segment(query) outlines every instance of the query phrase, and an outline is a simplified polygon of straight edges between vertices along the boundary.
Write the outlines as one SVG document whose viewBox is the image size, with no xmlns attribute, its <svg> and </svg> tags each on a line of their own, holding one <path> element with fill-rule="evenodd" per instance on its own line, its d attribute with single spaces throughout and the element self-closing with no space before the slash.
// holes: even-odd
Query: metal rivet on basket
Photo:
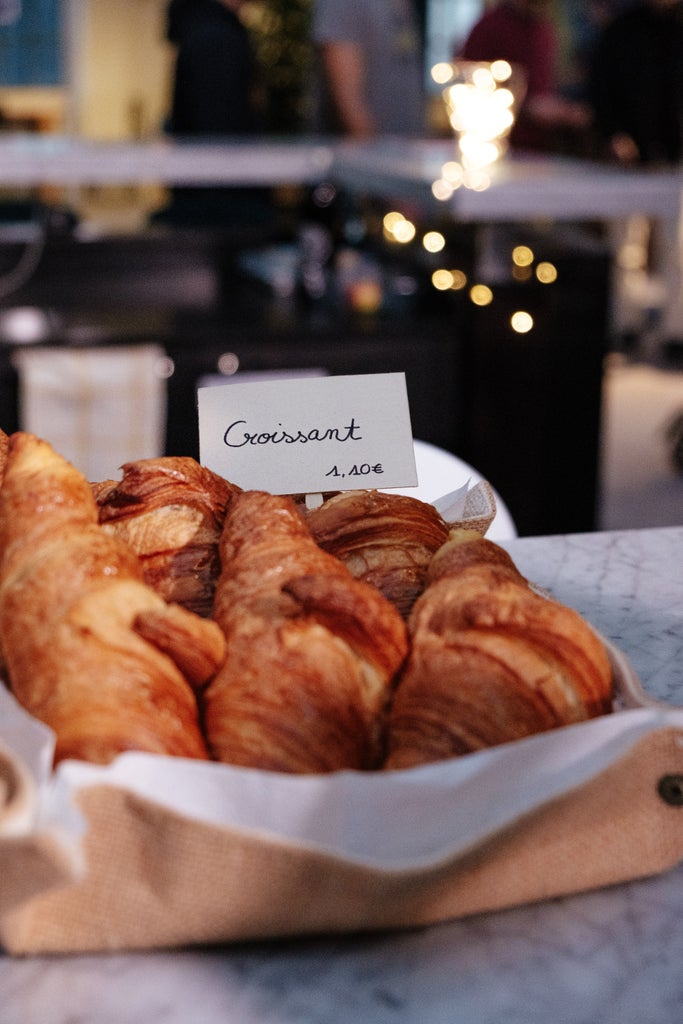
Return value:
<svg viewBox="0 0 683 1024">
<path fill-rule="evenodd" d="M 669 805 L 683 807 L 683 775 L 677 774 L 664 775 L 659 781 L 658 786 L 658 792 L 661 798 Z"/>
</svg>

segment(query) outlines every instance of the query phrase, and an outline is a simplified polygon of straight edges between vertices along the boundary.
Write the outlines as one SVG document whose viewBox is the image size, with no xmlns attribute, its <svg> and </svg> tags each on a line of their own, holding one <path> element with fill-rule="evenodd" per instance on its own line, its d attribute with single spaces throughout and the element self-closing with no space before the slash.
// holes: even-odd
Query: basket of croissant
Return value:
<svg viewBox="0 0 683 1024">
<path fill-rule="evenodd" d="M 299 496 L 243 489 L 189 458 L 155 457 L 124 465 L 119 480 L 90 482 L 43 439 L 23 432 L 0 434 L 0 864 L 0 939 L 10 953 L 159 947 L 424 924 L 614 882 L 644 872 L 613 812 L 633 806 L 634 791 L 607 785 L 662 745 L 662 725 L 653 709 L 620 712 L 622 693 L 635 685 L 626 660 L 577 613 L 525 580 L 508 553 L 485 536 L 491 516 L 448 522 L 431 504 L 392 492 L 350 491 L 327 495 L 312 508 Z M 600 856 L 584 855 L 602 829 Z M 32 755 L 16 739 L 31 736 Z"/>
</svg>

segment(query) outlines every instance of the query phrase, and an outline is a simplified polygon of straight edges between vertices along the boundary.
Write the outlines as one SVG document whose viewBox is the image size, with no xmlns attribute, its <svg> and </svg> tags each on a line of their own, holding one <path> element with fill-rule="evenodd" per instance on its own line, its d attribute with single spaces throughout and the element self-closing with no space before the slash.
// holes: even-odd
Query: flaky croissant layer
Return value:
<svg viewBox="0 0 683 1024">
<path fill-rule="evenodd" d="M 128 749 L 198 758 L 209 757 L 199 724 L 195 686 L 203 686 L 225 656 L 225 640 L 217 626 L 165 601 L 145 584 L 135 552 L 100 528 L 90 485 L 81 474 L 45 442 L 27 433 L 11 435 L 0 500 L 0 643 L 5 654 L 10 687 L 22 706 L 56 732 L 55 762 L 69 757 L 104 763 Z"/>
<path fill-rule="evenodd" d="M 607 713 L 612 705 L 612 669 L 603 643 L 576 611 L 536 592 L 522 576 L 505 550 L 470 530 L 455 530 L 431 560 L 427 587 L 414 606 L 409 622 L 410 654 L 396 690 L 389 720 L 387 768 L 405 768 L 464 754 Z"/>
<path fill-rule="evenodd" d="M 394 678 L 407 652 L 405 625 L 398 611 L 375 588 L 354 579 L 344 565 L 317 545 L 292 499 L 251 490 L 235 496 L 228 512 L 220 544 L 222 571 L 217 587 L 214 615 L 226 635 L 229 653 L 219 673 L 206 689 L 204 723 L 210 750 L 219 760 L 250 767 L 296 772 L 322 772 L 345 768 L 376 769 L 382 756 L 385 715 Z"/>
<path fill-rule="evenodd" d="M 334 495 L 312 513 L 291 498 L 240 489 L 190 459 L 152 458 L 123 466 L 123 480 L 91 484 L 44 441 L 25 433 L 0 433 L 0 557 L 0 670 L 23 705 L 57 733 L 56 761 L 69 757 L 105 763 L 126 749 L 202 758 L 275 771 L 311 773 L 348 769 L 406 768 L 460 755 L 609 712 L 612 701 L 611 669 L 604 645 L 578 613 L 535 592 L 504 550 L 472 530 L 451 530 L 432 507 L 416 500 L 367 490 Z"/>
<path fill-rule="evenodd" d="M 98 485 L 95 490 L 99 519 L 105 531 L 119 538 L 135 551 L 141 563 L 145 581 L 163 597 L 203 616 L 211 614 L 215 586 L 220 570 L 218 545 L 227 508 L 233 495 L 241 490 L 189 457 L 158 457 L 124 464 L 122 480 Z"/>
</svg>

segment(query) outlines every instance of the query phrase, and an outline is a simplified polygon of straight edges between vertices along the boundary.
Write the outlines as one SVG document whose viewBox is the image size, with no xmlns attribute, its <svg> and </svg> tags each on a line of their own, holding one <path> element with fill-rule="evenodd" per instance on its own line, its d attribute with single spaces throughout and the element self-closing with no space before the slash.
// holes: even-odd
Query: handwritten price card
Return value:
<svg viewBox="0 0 683 1024">
<path fill-rule="evenodd" d="M 368 488 L 411 487 L 417 483 L 410 417 L 404 373 L 391 373 L 291 379 L 204 387 L 198 390 L 200 463 L 245 489 L 259 489 L 278 494 L 307 493 Z"/>
</svg>

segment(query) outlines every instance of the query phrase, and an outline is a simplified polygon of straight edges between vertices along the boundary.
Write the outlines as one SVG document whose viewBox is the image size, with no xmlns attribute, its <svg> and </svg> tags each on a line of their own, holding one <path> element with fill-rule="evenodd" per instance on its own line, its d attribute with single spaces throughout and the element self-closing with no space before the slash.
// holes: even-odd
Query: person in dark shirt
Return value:
<svg viewBox="0 0 683 1024">
<path fill-rule="evenodd" d="M 168 9 L 167 38 L 177 47 L 169 128 L 172 134 L 180 136 L 195 135 L 211 136 L 252 134 L 257 130 L 258 122 L 253 96 L 255 80 L 255 66 L 250 39 L 246 28 L 237 15 L 244 0 L 171 0 Z"/>
<path fill-rule="evenodd" d="M 590 86 L 597 133 L 607 159 L 625 165 L 659 168 L 680 167 L 683 156 L 683 0 L 635 0 L 610 20 L 597 39 L 594 51 Z M 657 348 L 683 351 L 683 224 L 680 217 L 661 218 L 650 221 L 634 217 L 624 226 L 632 249 L 637 242 L 643 253 L 643 268 L 655 293 L 653 306 L 660 305 L 657 327 L 642 331 L 640 324 L 622 333 L 650 335 L 644 346 L 649 351 Z M 626 270 L 620 276 L 627 278 Z"/>
<path fill-rule="evenodd" d="M 683 155 L 683 0 L 637 0 L 612 18 L 596 42 L 591 78 L 591 97 L 595 113 L 596 129 L 609 156 L 622 163 L 659 164 L 679 164 Z"/>
<path fill-rule="evenodd" d="M 245 0 L 170 0 L 167 11 L 167 38 L 176 48 L 170 112 L 167 125 L 167 132 L 178 140 L 208 141 L 254 136 L 261 128 L 260 112 L 255 99 L 257 88 L 257 70 L 249 33 L 239 16 Z M 152 219 L 156 222 L 171 222 L 176 224 L 250 227 L 270 223 L 273 215 L 269 191 L 253 188 L 177 187 L 172 190 L 170 203 Z"/>
</svg>

